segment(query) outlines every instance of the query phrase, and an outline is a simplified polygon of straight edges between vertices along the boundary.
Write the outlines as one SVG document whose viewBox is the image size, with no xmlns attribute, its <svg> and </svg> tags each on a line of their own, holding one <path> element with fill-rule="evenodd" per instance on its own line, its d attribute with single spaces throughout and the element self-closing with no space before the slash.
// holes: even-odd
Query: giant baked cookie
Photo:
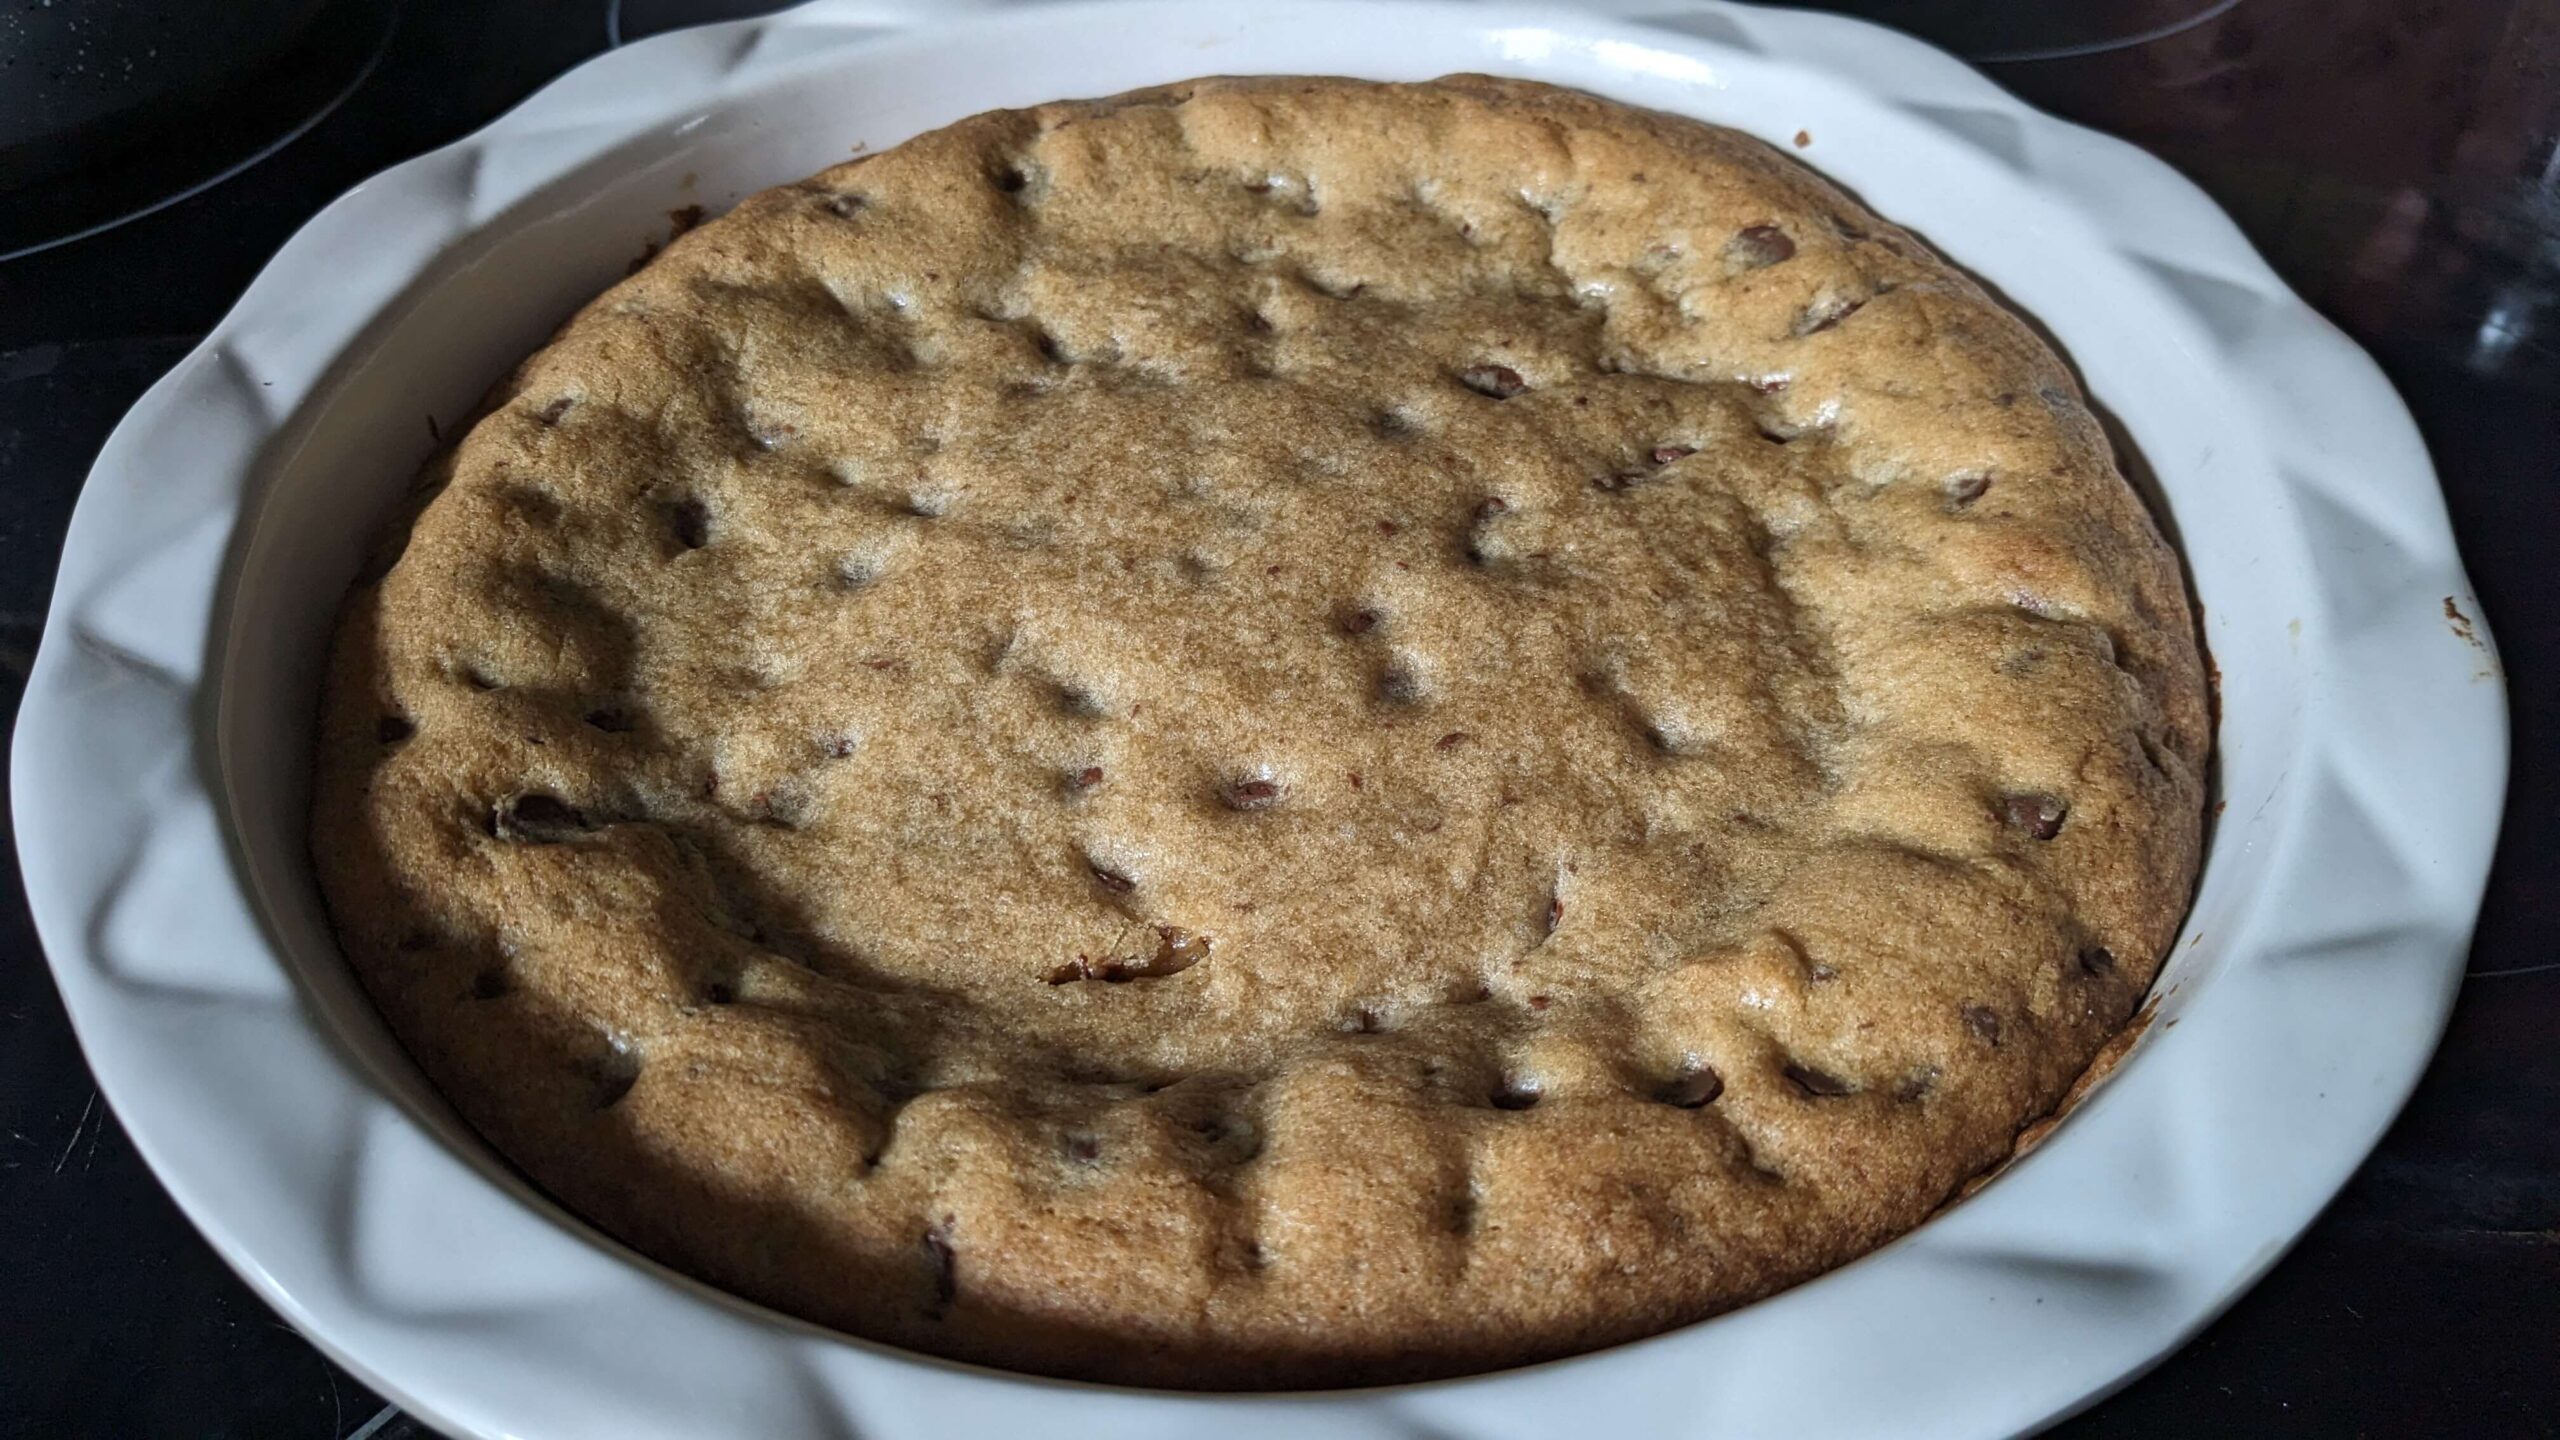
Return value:
<svg viewBox="0 0 2560 1440">
<path fill-rule="evenodd" d="M 348 597 L 324 705 L 313 847 L 348 956 L 421 1066 L 492 1143 L 565 1203 L 646 1253 L 782 1309 L 902 1346 L 1061 1375 L 1203 1387 L 1333 1384 L 1450 1373 L 1561 1354 L 1700 1318 L 1834 1266 L 1911 1226 L 2007 1149 L 2130 1015 L 2173 935 L 2196 867 L 2208 720 L 2178 568 L 2056 356 L 1961 275 L 1794 163 L 1738 134 L 1528 83 L 1463 76 L 1425 85 L 1229 79 L 980 117 L 748 200 L 594 302 L 519 370 L 444 460 L 388 574 Z"/>
</svg>

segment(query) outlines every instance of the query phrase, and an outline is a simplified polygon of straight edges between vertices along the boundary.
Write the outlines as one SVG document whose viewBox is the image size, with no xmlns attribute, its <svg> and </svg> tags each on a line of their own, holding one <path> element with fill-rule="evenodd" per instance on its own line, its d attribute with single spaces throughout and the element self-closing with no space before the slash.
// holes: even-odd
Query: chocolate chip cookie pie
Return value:
<svg viewBox="0 0 2560 1440">
<path fill-rule="evenodd" d="M 601 295 L 498 389 L 341 616 L 322 711 L 312 845 L 345 951 L 401 1040 L 466 1119 L 549 1193 L 643 1253 L 778 1308 L 898 1346 L 1058 1376 L 1213 1389 L 1379 1382 L 1499 1367 L 1645 1335 L 1769 1294 L 1905 1231 L 2010 1148 L 2133 1013 L 2179 923 L 2198 858 L 2208 712 L 2181 574 L 2062 362 L 1963 275 L 1790 159 L 1734 132 L 1521 81 L 1459 76 L 1427 84 L 1228 78 L 982 116 L 749 199 Z"/>
</svg>

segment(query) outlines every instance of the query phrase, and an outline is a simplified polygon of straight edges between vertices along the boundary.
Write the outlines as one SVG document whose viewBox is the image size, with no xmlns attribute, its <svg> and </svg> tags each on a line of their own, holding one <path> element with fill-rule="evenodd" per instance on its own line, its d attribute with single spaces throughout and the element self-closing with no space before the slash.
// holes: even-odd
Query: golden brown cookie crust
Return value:
<svg viewBox="0 0 2560 1440">
<path fill-rule="evenodd" d="M 1736 133 L 1526 82 L 1462 76 L 1422 85 L 1235 78 L 982 116 L 745 201 L 585 308 L 443 461 L 395 566 L 346 602 L 322 716 L 313 847 L 346 951 L 397 1032 L 472 1124 L 570 1207 L 666 1262 L 815 1321 L 935 1353 L 1066 1376 L 1208 1388 L 1361 1383 L 1490 1368 L 1628 1339 L 1747 1301 L 1839 1263 L 1915 1224 L 2045 1110 L 2131 1012 L 2174 934 L 2197 864 L 2208 719 L 2180 572 L 2059 361 L 1965 278 L 1797 164 Z"/>
</svg>

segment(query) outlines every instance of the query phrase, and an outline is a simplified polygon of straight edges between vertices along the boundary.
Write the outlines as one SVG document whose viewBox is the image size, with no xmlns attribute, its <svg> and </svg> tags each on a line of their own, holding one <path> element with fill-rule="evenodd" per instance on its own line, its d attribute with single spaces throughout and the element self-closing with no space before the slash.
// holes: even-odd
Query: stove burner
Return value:
<svg viewBox="0 0 2560 1440">
<path fill-rule="evenodd" d="M 2063 59 L 2144 45 L 2209 22 L 2236 8 L 2241 0 L 2086 0 L 2082 3 L 2057 4 L 2047 0 L 1830 0 L 1814 8 L 1835 9 L 1885 24 L 1931 42 L 1972 61 L 1993 63 Z"/>
<path fill-rule="evenodd" d="M 401 0 L 326 0 L 285 46 L 201 95 L 154 100 L 148 117 L 134 117 L 114 143 L 80 144 L 85 134 L 39 137 L 11 149 L 29 151 L 29 163 L 0 169 L 0 262 L 93 234 L 190 197 L 271 155 L 314 126 L 362 82 L 385 52 L 399 13 Z M 73 163 L 41 163 L 44 145 L 72 151 Z"/>
</svg>

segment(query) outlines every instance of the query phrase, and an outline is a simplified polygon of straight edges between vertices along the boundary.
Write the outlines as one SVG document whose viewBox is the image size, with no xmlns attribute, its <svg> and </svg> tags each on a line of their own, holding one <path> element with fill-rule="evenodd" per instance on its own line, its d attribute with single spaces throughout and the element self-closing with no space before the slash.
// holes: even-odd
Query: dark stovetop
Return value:
<svg viewBox="0 0 2560 1440">
<path fill-rule="evenodd" d="M 2222 1434 L 2548 1436 L 2560 1432 L 2560 788 L 2551 745 L 2560 715 L 2560 396 L 2560 0 L 2091 0 L 2075 28 L 2029 0 L 1871 0 L 1847 6 L 1949 40 L 2036 103 L 2148 144 L 2215 192 L 2300 290 L 2378 353 L 2431 442 L 2478 594 L 2503 647 L 2516 723 L 2515 766 L 2499 859 L 2451 1033 L 2407 1112 L 2327 1214 L 2253 1292 L 2157 1371 L 2062 1428 L 2075 1436 Z M 295 226 L 362 177 L 474 128 L 615 37 L 756 8 L 752 0 L 445 0 L 409 6 L 372 76 L 306 134 L 238 176 L 116 230 L 0 264 L 0 713 L 13 714 L 46 606 L 59 539 L 89 462 L 120 413 L 212 324 Z M 8 1237 L 0 1300 L 0 1435 L 401 1437 L 427 1433 L 312 1350 L 213 1258 L 138 1161 L 87 1076 L 13 884 L 0 891 L 0 1234 Z"/>
</svg>

